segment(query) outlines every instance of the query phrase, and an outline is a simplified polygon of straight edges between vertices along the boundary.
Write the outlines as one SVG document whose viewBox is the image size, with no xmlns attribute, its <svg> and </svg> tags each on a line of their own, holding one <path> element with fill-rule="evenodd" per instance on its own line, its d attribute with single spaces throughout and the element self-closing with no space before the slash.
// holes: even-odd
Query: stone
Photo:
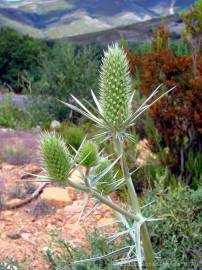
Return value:
<svg viewBox="0 0 202 270">
<path fill-rule="evenodd" d="M 55 206 L 60 206 L 62 207 L 72 203 L 72 201 L 69 195 L 65 189 L 64 188 L 56 187 L 46 187 L 41 195 L 41 199 L 45 200 L 49 203 L 54 205 Z"/>
<path fill-rule="evenodd" d="M 115 219 L 113 218 L 101 218 L 98 223 L 98 226 L 108 226 L 113 225 L 113 224 L 115 221 Z"/>
<path fill-rule="evenodd" d="M 9 210 L 4 211 L 3 213 L 5 217 L 12 216 L 14 215 L 14 212 Z"/>
<path fill-rule="evenodd" d="M 78 170 L 72 171 L 74 172 L 70 175 L 69 179 L 73 182 L 79 184 L 83 183 L 83 180 L 81 178 L 81 173 L 85 174 L 83 173 L 85 173 L 85 169 L 82 167 L 81 166 Z"/>
<path fill-rule="evenodd" d="M 10 171 L 16 168 L 16 166 L 14 165 L 6 164 L 8 163 L 3 163 L 2 166 L 2 170 Z"/>
<path fill-rule="evenodd" d="M 136 145 L 137 158 L 135 162 L 137 166 L 141 166 L 147 164 L 148 160 L 156 160 L 157 158 L 155 154 L 151 152 L 148 141 L 145 139 L 142 140 Z"/>
<path fill-rule="evenodd" d="M 18 233 L 14 233 L 12 234 L 8 234 L 7 237 L 13 240 L 16 240 L 21 238 L 21 235 Z"/>
<path fill-rule="evenodd" d="M 78 206 L 70 205 L 68 207 L 67 205 L 64 209 L 66 213 L 67 212 L 68 215 L 72 215 L 78 213 L 80 213 L 81 212 L 83 207 L 82 206 Z"/>
<path fill-rule="evenodd" d="M 59 129 L 61 125 L 59 121 L 55 120 L 53 120 L 50 125 L 50 129 L 54 130 L 58 130 Z"/>
</svg>

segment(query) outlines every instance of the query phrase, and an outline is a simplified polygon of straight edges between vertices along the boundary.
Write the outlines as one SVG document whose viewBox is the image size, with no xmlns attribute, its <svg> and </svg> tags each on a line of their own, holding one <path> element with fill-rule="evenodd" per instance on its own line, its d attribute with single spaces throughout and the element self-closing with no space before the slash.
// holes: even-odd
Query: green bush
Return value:
<svg viewBox="0 0 202 270">
<path fill-rule="evenodd" d="M 18 264 L 12 260 L 8 260 L 0 262 L 0 270 L 19 270 L 20 268 L 19 264 Z"/>
<path fill-rule="evenodd" d="M 92 233 L 87 234 L 86 240 L 91 250 L 90 253 L 82 248 L 72 248 L 68 243 L 63 240 L 58 238 L 57 233 L 54 234 L 51 242 L 52 242 L 49 248 L 45 249 L 45 258 L 49 265 L 51 270 L 87 270 L 91 269 L 96 270 L 118 270 L 117 266 L 113 266 L 112 258 L 107 258 L 104 260 L 93 262 L 79 263 L 76 265 L 71 265 L 72 262 L 77 260 L 80 261 L 80 260 L 98 256 L 101 256 L 113 251 L 113 244 L 107 242 L 105 237 L 100 234 L 96 230 Z M 57 252 L 54 252 L 55 247 L 58 247 L 62 249 L 62 251 L 59 255 Z M 121 248 L 124 243 L 120 243 L 116 248 Z M 127 270 L 131 270 L 134 269 L 134 265 L 133 267 L 127 267 Z"/>
<path fill-rule="evenodd" d="M 17 165 L 21 165 L 25 164 L 30 163 L 32 155 L 31 150 L 22 144 L 19 144 L 19 143 L 15 145 L 5 145 L 2 150 L 0 154 L 0 161 L 2 162 L 6 162 L 10 164 Z"/>
<path fill-rule="evenodd" d="M 195 206 L 201 206 L 202 204 L 202 186 L 200 187 L 194 192 L 193 191 L 192 197 L 192 201 Z"/>
<path fill-rule="evenodd" d="M 193 189 L 197 189 L 202 182 L 202 153 L 198 152 L 190 151 L 188 153 L 187 161 L 186 165 L 190 180 L 191 184 L 191 186 Z"/>
<path fill-rule="evenodd" d="M 194 192 L 187 188 L 181 187 L 173 191 L 169 188 L 166 190 L 161 189 L 160 185 L 155 192 L 148 193 L 144 196 L 143 205 L 153 201 L 153 203 L 143 209 L 146 216 L 162 217 L 164 219 L 162 220 L 151 222 L 149 225 L 151 233 L 151 237 L 155 250 L 159 257 L 156 261 L 159 266 L 159 269 L 164 270 L 193 269 L 198 269 L 201 259 L 201 232 L 202 212 L 202 207 L 200 203 L 197 207 L 193 202 L 193 201 L 197 202 L 199 197 L 201 201 L 201 191 Z M 158 198 L 154 202 L 157 195 Z"/>
<path fill-rule="evenodd" d="M 155 221 L 149 223 L 151 233 L 152 243 L 156 253 L 156 269 L 160 270 L 199 269 L 200 267 L 201 249 L 201 235 L 202 207 L 200 203 L 196 205 L 193 203 L 197 194 L 197 191 L 194 192 L 187 188 L 181 187 L 177 190 L 173 191 L 170 189 L 165 190 L 159 185 L 154 191 L 146 194 L 142 198 L 142 206 L 143 206 L 152 201 L 154 202 L 148 206 L 143 208 L 145 216 L 152 216 L 164 218 L 163 220 Z M 105 237 L 100 235 L 97 231 L 93 233 L 87 236 L 87 241 L 91 249 L 90 253 L 81 248 L 73 248 L 63 240 L 59 239 L 55 236 L 54 241 L 51 241 L 51 245 L 49 249 L 46 250 L 45 256 L 52 270 L 60 270 L 64 269 L 71 270 L 76 270 L 80 269 L 87 270 L 91 269 L 98 270 L 104 269 L 108 270 L 123 269 L 129 270 L 134 269 L 134 266 L 123 268 L 112 265 L 112 258 L 108 257 L 107 259 L 95 262 L 89 262 L 81 263 L 77 266 L 69 266 L 74 261 L 100 256 L 110 253 L 113 249 L 112 243 L 109 243 Z M 129 241 L 127 237 L 124 237 L 117 247 L 117 249 L 127 245 Z M 59 245 L 63 252 L 58 254 L 54 250 L 54 245 Z M 201 191 L 200 189 L 200 198 L 202 198 Z"/>
<path fill-rule="evenodd" d="M 43 76 L 40 84 L 35 87 L 34 92 L 41 93 L 56 97 L 65 101 L 69 99 L 71 94 L 75 95 L 78 97 L 89 97 L 89 89 L 96 90 L 97 83 L 97 79 L 98 61 L 96 57 L 96 52 L 93 47 L 87 46 L 77 49 L 76 46 L 70 43 L 62 42 L 57 42 L 54 46 L 49 55 L 48 54 L 43 66 L 42 71 Z"/>
<path fill-rule="evenodd" d="M 13 102 L 11 98 L 11 97 L 8 96 L 4 102 L 3 100 L 0 104 L 0 127 L 11 128 L 15 129 L 16 128 L 22 128 L 22 129 L 26 128 L 30 128 L 32 125 L 30 117 L 28 113 L 23 110 L 19 109 Z"/>
<path fill-rule="evenodd" d="M 62 136 L 63 137 L 66 144 L 69 145 L 73 146 L 76 150 L 79 148 L 84 138 L 84 134 L 82 129 L 74 125 L 68 125 L 68 124 L 64 122 L 61 127 L 59 131 Z"/>
<path fill-rule="evenodd" d="M 61 118 L 60 117 L 60 109 L 57 108 L 61 105 L 56 100 L 50 97 L 44 96 L 36 96 L 30 95 L 30 98 L 32 101 L 28 108 L 27 107 L 27 111 L 30 117 L 32 122 L 32 126 L 40 126 L 43 128 L 47 128 L 49 127 L 52 120 Z"/>
<path fill-rule="evenodd" d="M 17 92 L 21 92 L 23 87 L 19 84 L 19 80 L 21 76 L 25 71 L 31 74 L 37 80 L 39 76 L 39 68 L 42 64 L 43 60 L 43 51 L 47 50 L 45 43 L 41 42 L 30 37 L 26 35 L 21 35 L 16 31 L 12 29 L 5 29 L 1 28 L 0 31 L 0 81 L 16 91 Z"/>
</svg>

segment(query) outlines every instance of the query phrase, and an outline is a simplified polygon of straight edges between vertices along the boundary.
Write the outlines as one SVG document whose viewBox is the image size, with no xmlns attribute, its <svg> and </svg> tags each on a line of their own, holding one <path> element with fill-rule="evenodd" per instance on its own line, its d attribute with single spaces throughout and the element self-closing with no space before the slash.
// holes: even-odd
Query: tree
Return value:
<svg viewBox="0 0 202 270">
<path fill-rule="evenodd" d="M 89 89 L 93 89 L 96 90 L 97 81 L 97 77 L 98 61 L 96 55 L 96 51 L 91 46 L 87 46 L 80 48 L 76 48 L 76 46 L 70 43 L 60 42 L 55 44 L 50 54 L 44 63 L 43 68 L 43 77 L 38 91 L 58 98 L 64 100 L 68 100 L 70 97 L 70 93 L 76 95 L 80 97 L 85 98 L 89 96 Z"/>
<path fill-rule="evenodd" d="M 4 29 L 0 29 L 0 79 L 1 83 L 5 84 L 18 93 L 22 91 L 22 87 L 20 83 L 21 76 L 26 72 L 27 72 L 36 79 L 38 79 L 39 75 L 38 71 L 40 66 L 42 65 L 42 60 L 43 52 L 45 45 L 41 42 L 34 39 L 26 35 L 22 35 L 11 29 L 8 28 Z"/>
<path fill-rule="evenodd" d="M 197 0 L 194 6 L 188 11 L 181 14 L 183 20 L 185 24 L 185 31 L 183 32 L 183 36 L 186 41 L 188 41 L 191 46 L 192 52 L 193 66 L 193 70 L 194 76 L 196 76 L 197 68 L 197 61 L 198 55 L 201 51 L 202 53 L 202 2 L 201 0 Z"/>
</svg>

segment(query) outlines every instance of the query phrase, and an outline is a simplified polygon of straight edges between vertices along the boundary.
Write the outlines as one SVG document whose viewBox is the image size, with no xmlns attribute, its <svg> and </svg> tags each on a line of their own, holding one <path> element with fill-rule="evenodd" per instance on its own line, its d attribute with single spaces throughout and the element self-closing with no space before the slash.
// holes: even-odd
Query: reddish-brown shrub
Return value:
<svg viewBox="0 0 202 270">
<path fill-rule="evenodd" d="M 191 55 L 185 56 L 176 56 L 174 52 L 168 47 L 169 35 L 164 26 L 161 26 L 159 30 L 154 33 L 152 43 L 152 52 L 145 54 L 140 57 L 136 54 L 131 56 L 128 50 L 127 55 L 130 65 L 130 70 L 133 76 L 135 76 L 136 70 L 139 69 L 140 79 L 140 90 L 142 94 L 148 96 L 159 84 L 163 84 L 163 89 L 168 89 L 174 86 L 177 88 L 150 109 L 150 113 L 156 127 L 162 136 L 162 146 L 169 147 L 172 166 L 178 171 L 179 166 L 185 159 L 186 153 L 190 148 L 202 151 L 202 54 L 198 54 L 197 59 L 197 73 L 193 72 L 193 62 Z"/>
</svg>

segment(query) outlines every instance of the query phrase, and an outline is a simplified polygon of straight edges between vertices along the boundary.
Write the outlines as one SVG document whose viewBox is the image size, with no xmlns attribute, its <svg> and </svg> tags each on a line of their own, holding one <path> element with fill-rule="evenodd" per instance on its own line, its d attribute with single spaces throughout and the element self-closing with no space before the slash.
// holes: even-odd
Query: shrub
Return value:
<svg viewBox="0 0 202 270">
<path fill-rule="evenodd" d="M 64 167 L 65 162 L 69 163 L 66 157 L 66 147 L 63 142 L 61 144 L 61 139 L 53 134 L 42 135 L 41 148 L 42 157 L 45 162 L 45 166 L 48 176 L 54 176 L 48 181 L 60 179 L 65 180 L 67 185 L 81 191 L 84 191 L 96 200 L 95 208 L 99 203 L 104 203 L 118 213 L 117 217 L 126 229 L 124 233 L 129 233 L 133 243 L 129 257 L 121 262 L 116 262 L 126 265 L 133 261 L 142 270 L 143 260 L 148 269 L 154 269 L 152 248 L 145 221 L 150 219 L 142 216 L 136 192 L 133 185 L 125 153 L 125 146 L 128 140 L 134 141 L 134 136 L 130 134 L 129 128 L 133 125 L 135 120 L 143 113 L 145 109 L 151 106 L 151 100 L 149 99 L 143 104 L 133 113 L 131 110 L 131 105 L 133 96 L 132 89 L 132 83 L 129 74 L 129 68 L 126 56 L 122 48 L 116 44 L 109 47 L 104 55 L 100 75 L 100 96 L 99 101 L 93 93 L 91 93 L 97 107 L 91 113 L 85 105 L 75 98 L 76 106 L 71 103 L 65 103 L 68 107 L 85 116 L 94 122 L 103 132 L 96 135 L 99 137 L 103 135 L 105 140 L 110 140 L 113 144 L 113 154 L 117 159 L 111 163 L 105 163 L 100 172 L 100 163 L 103 159 L 100 157 L 102 152 L 98 153 L 98 148 L 94 142 L 86 140 L 72 158 L 72 170 L 76 169 L 79 163 L 86 167 L 85 174 L 81 173 L 83 184 L 77 184 L 69 178 L 70 171 Z M 118 203 L 112 201 L 108 194 L 112 192 L 108 183 L 111 178 L 110 172 L 114 166 L 119 164 L 121 168 L 121 173 L 122 177 L 113 183 L 113 191 L 120 185 L 124 183 L 127 187 L 131 205 L 128 205 L 126 209 L 121 208 Z M 114 171 L 113 179 L 114 181 L 117 175 Z M 142 256 L 142 250 L 144 253 L 144 260 Z"/>
<path fill-rule="evenodd" d="M 16 145 L 7 145 L 3 147 L 2 147 L 0 155 L 0 161 L 2 162 L 6 162 L 10 164 L 17 165 L 21 165 L 25 164 L 30 163 L 32 156 L 30 149 L 29 149 L 22 144 L 18 144 Z"/>
<path fill-rule="evenodd" d="M 76 46 L 70 43 L 58 42 L 54 46 L 47 58 L 44 62 L 44 65 L 42 70 L 43 76 L 40 84 L 35 86 L 34 92 L 39 93 L 45 94 L 56 97 L 64 101 L 69 100 L 71 94 L 76 95 L 83 98 L 89 97 L 89 89 L 95 89 L 97 84 L 97 77 L 98 61 L 96 57 L 96 52 L 93 48 L 89 46 L 85 46 L 77 50 Z"/>
<path fill-rule="evenodd" d="M 195 206 L 197 206 L 201 207 L 202 203 L 202 187 L 200 186 L 194 193 L 193 191 L 192 197 L 192 201 Z"/>
<path fill-rule="evenodd" d="M 15 262 L 12 260 L 8 260 L 0 262 L 0 270 L 19 270 L 20 268 L 19 264 Z"/>
<path fill-rule="evenodd" d="M 84 134 L 81 128 L 78 127 L 74 125 L 70 125 L 65 122 L 64 122 L 61 127 L 59 131 L 59 132 L 63 138 L 66 144 L 69 145 L 73 146 L 76 150 L 79 148 L 84 138 Z"/>
<path fill-rule="evenodd" d="M 159 256 L 156 262 L 160 267 L 159 269 L 165 270 L 192 269 L 200 268 L 201 259 L 201 233 L 202 211 L 201 204 L 193 204 L 193 201 L 199 201 L 195 198 L 198 197 L 197 191 L 193 193 L 193 192 L 187 188 L 181 187 L 174 191 L 168 188 L 164 190 L 159 186 L 154 192 L 148 193 L 144 196 L 144 204 L 149 203 L 155 195 L 158 199 L 156 200 L 150 205 L 144 209 L 144 214 L 150 214 L 164 218 L 154 224 L 150 224 L 151 235 L 152 241 Z"/>
<path fill-rule="evenodd" d="M 22 91 L 22 87 L 19 83 L 19 79 L 24 72 L 25 71 L 31 73 L 33 77 L 37 80 L 39 75 L 39 68 L 42 64 L 43 52 L 46 47 L 41 41 L 35 40 L 27 35 L 21 35 L 16 31 L 12 29 L 5 29 L 1 28 L 0 31 L 0 78 L 1 82 L 7 85 L 12 89 L 14 89 L 18 93 Z"/>
<path fill-rule="evenodd" d="M 60 119 L 61 107 L 58 101 L 55 100 L 50 97 L 46 96 L 45 97 L 43 96 L 29 95 L 29 97 L 31 101 L 28 107 L 27 108 L 27 112 L 31 120 L 31 124 L 33 127 L 40 126 L 40 127 L 45 128 L 49 127 L 52 120 L 55 119 Z M 62 108 L 62 116 L 64 110 Z"/>
<path fill-rule="evenodd" d="M 25 119 L 29 117 L 28 116 L 25 112 L 20 110 L 17 106 L 15 106 L 10 96 L 8 95 L 4 101 L 1 101 L 0 106 L 0 125 L 1 127 L 10 128 L 16 128 L 22 125 L 24 127 L 29 126 L 29 121 L 26 122 Z M 21 118 L 23 118 L 24 123 L 22 123 Z"/>
<path fill-rule="evenodd" d="M 162 148 L 169 147 L 169 159 L 168 161 L 170 170 L 177 174 L 182 174 L 187 178 L 187 172 L 185 164 L 187 160 L 186 152 L 190 149 L 194 151 L 200 151 L 201 147 L 202 132 L 201 128 L 202 118 L 202 102 L 201 98 L 202 72 L 202 57 L 201 53 L 198 53 L 197 58 L 197 70 L 196 75 L 193 70 L 192 65 L 193 60 L 191 55 L 182 55 L 176 56 L 175 54 L 169 46 L 169 34 L 162 25 L 159 30 L 154 33 L 152 44 L 152 52 L 144 54 L 140 57 L 136 54 L 133 56 L 128 53 L 128 57 L 131 64 L 130 72 L 135 76 L 138 70 L 139 75 L 138 80 L 140 80 L 139 89 L 143 95 L 149 96 L 152 90 L 162 83 L 164 90 L 170 89 L 171 87 L 176 86 L 176 89 L 173 91 L 160 102 L 151 107 L 150 114 L 157 130 L 160 135 L 160 145 Z M 155 146 L 154 138 L 151 139 Z"/>
<path fill-rule="evenodd" d="M 151 224 L 150 222 L 149 227 L 151 231 L 152 241 L 155 247 L 155 251 L 157 255 L 155 261 L 156 269 L 163 270 L 194 269 L 200 269 L 201 247 L 201 233 L 202 209 L 201 204 L 197 198 L 200 197 L 200 202 L 202 196 L 197 191 L 193 192 L 187 188 L 181 187 L 174 191 L 170 189 L 165 190 L 158 183 L 158 187 L 151 192 L 147 193 L 142 196 L 142 205 L 146 205 L 152 201 L 153 203 L 144 208 L 144 214 L 154 215 L 164 219 Z M 133 270 L 134 266 L 128 266 L 125 268 L 113 266 L 112 257 L 108 257 L 103 260 L 94 262 L 90 261 L 84 262 L 74 266 L 68 266 L 72 263 L 70 262 L 105 255 L 113 251 L 113 246 L 105 236 L 96 231 L 87 235 L 87 243 L 90 248 L 90 252 L 80 248 L 74 248 L 69 244 L 55 235 L 51 241 L 49 248 L 45 251 L 45 256 L 52 270 L 66 269 L 73 270 L 83 269 L 108 270 L 122 269 Z M 130 244 L 129 237 L 122 237 L 118 244 L 117 249 Z M 62 252 L 57 252 L 57 250 L 62 250 Z"/>
</svg>

